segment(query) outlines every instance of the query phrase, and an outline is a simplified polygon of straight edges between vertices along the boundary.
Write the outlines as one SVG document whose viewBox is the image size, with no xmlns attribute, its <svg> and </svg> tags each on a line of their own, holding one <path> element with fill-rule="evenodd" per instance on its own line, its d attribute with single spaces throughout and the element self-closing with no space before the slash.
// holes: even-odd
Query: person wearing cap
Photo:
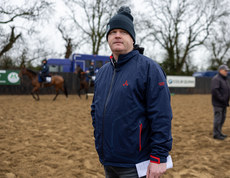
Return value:
<svg viewBox="0 0 230 178">
<path fill-rule="evenodd" d="M 166 164 L 167 158 L 172 147 L 171 123 L 172 117 L 172 112 L 170 102 L 170 93 L 167 85 L 165 73 L 158 64 L 151 59 L 143 55 L 143 49 L 135 45 L 135 32 L 130 8 L 122 6 L 118 11 L 117 14 L 110 19 L 107 25 L 106 39 L 112 52 L 110 59 L 110 63 L 107 63 L 100 68 L 96 76 L 93 101 L 91 107 L 92 122 L 94 129 L 95 145 L 100 161 L 104 166 L 106 178 L 126 178 L 130 177 L 134 178 L 138 177 L 139 169 L 136 168 L 136 164 L 148 161 L 145 171 L 147 178 L 159 178 L 166 170 Z"/>
<path fill-rule="evenodd" d="M 218 74 L 215 75 L 212 79 L 211 83 L 212 101 L 213 109 L 214 113 L 213 132 L 213 138 L 216 139 L 223 140 L 228 136 L 222 133 L 222 128 L 226 118 L 226 109 L 229 105 L 230 91 L 230 87 L 229 83 L 227 79 L 229 69 L 227 65 L 220 65 L 218 69 Z"/>
<path fill-rule="evenodd" d="M 91 61 L 89 68 L 89 74 L 91 77 L 95 75 L 94 66 L 94 61 Z"/>
</svg>

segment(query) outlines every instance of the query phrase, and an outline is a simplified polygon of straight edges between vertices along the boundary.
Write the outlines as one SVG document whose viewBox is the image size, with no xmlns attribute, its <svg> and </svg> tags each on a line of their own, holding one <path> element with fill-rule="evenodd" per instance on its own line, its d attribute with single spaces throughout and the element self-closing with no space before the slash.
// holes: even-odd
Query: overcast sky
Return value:
<svg viewBox="0 0 230 178">
<path fill-rule="evenodd" d="M 37 29 L 41 29 L 41 32 L 38 37 L 41 41 L 43 41 L 45 46 L 48 48 L 58 52 L 60 54 L 62 54 L 62 56 L 59 55 L 55 56 L 51 56 L 54 58 L 60 58 L 64 56 L 65 48 L 65 43 L 61 36 L 60 32 L 57 29 L 57 25 L 61 17 L 67 17 L 68 13 L 68 10 L 62 0 L 52 0 L 55 4 L 54 11 L 48 22 L 38 25 Z M 204 67 L 204 69 L 207 65 L 207 58 L 208 54 L 207 50 L 203 47 L 199 47 L 199 51 L 198 49 L 195 53 L 193 53 L 194 58 L 193 59 L 193 64 L 197 65 L 200 68 Z M 162 56 L 162 50 L 159 49 L 161 48 L 152 48 L 152 44 L 147 44 L 143 46 L 146 50 L 145 51 L 145 55 L 156 58 L 157 62 L 161 62 Z M 147 7 L 143 5 L 144 0 L 133 0 L 134 4 L 134 9 L 132 9 L 132 14 L 134 17 L 134 21 L 135 19 L 135 12 L 138 11 L 145 12 Z M 81 49 L 81 51 L 75 51 L 73 52 L 85 54 L 90 54 L 89 50 L 86 47 L 85 49 Z M 108 50 L 101 50 L 99 54 L 102 55 L 110 55 L 110 51 Z M 38 44 L 34 44 L 33 41 L 30 41 L 31 44 L 28 46 L 34 47 Z M 18 3 L 23 1 L 24 0 L 19 0 Z M 18 22 L 19 24 L 22 22 Z M 135 35 L 138 36 L 138 34 Z M 40 61 L 37 62 L 40 63 Z"/>
</svg>

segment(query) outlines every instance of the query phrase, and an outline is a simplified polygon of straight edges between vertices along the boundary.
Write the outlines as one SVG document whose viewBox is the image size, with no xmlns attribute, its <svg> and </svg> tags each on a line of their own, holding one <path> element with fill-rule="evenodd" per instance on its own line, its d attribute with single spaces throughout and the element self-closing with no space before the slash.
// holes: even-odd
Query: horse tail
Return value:
<svg viewBox="0 0 230 178">
<path fill-rule="evenodd" d="M 64 79 L 64 86 L 63 86 L 64 88 L 64 92 L 67 98 L 68 96 L 67 88 L 66 85 L 66 81 Z"/>
</svg>

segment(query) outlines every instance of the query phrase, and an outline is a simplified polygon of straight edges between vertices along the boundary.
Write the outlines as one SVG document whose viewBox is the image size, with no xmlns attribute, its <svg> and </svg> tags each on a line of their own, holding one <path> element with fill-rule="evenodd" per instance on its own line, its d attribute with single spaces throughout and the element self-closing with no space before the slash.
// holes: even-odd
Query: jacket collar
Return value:
<svg viewBox="0 0 230 178">
<path fill-rule="evenodd" d="M 116 68 L 118 67 L 118 68 L 133 58 L 133 56 L 137 55 L 138 54 L 140 53 L 136 50 L 134 50 L 126 54 L 123 54 L 119 55 L 118 60 L 116 61 L 113 56 L 113 55 L 110 56 L 110 60 L 112 65 Z"/>
<path fill-rule="evenodd" d="M 223 76 L 222 74 L 218 73 L 219 76 L 225 80 L 227 80 L 227 76 Z"/>
</svg>

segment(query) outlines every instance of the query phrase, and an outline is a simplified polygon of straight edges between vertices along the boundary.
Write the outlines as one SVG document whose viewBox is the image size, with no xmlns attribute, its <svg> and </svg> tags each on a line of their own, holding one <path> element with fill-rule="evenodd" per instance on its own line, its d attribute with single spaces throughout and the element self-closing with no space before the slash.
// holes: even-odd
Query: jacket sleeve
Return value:
<svg viewBox="0 0 230 178">
<path fill-rule="evenodd" d="M 95 108 L 94 97 L 92 102 L 91 109 L 91 114 L 92 120 L 92 124 L 94 128 L 95 131 Z"/>
<path fill-rule="evenodd" d="M 148 70 L 146 99 L 147 111 L 147 116 L 150 122 L 151 126 L 151 147 L 152 151 L 150 157 L 150 161 L 156 163 L 163 163 L 167 161 L 167 157 L 172 147 L 171 123 L 172 117 L 172 113 L 170 101 L 170 93 L 167 84 L 166 77 L 161 67 L 157 64 L 151 64 Z"/>
</svg>

